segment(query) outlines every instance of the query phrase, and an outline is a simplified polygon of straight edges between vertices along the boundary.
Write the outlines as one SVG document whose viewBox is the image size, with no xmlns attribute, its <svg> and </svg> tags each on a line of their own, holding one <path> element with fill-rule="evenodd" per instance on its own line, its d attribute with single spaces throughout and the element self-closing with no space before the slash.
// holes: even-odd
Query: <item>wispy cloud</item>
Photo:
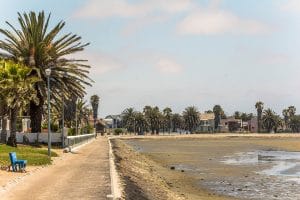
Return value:
<svg viewBox="0 0 300 200">
<path fill-rule="evenodd" d="M 88 60 L 88 63 L 91 67 L 90 73 L 91 77 L 95 77 L 95 76 L 104 74 L 109 72 L 123 69 L 125 66 L 126 65 L 122 62 L 117 58 L 116 58 L 112 55 L 100 52 L 84 52 L 86 53 L 82 53 L 78 54 L 78 57 L 82 57 Z"/>
<path fill-rule="evenodd" d="M 138 3 L 133 3 L 126 0 L 89 0 L 85 6 L 84 6 L 75 13 L 75 17 L 86 18 L 91 18 L 99 20 L 112 17 L 121 17 L 125 18 L 136 17 L 140 17 L 150 15 L 157 12 L 164 13 L 176 13 L 181 12 L 189 8 L 191 4 L 190 0 L 163 0 L 165 1 L 157 0 L 146 1 L 148 0 L 138 1 Z"/>
<path fill-rule="evenodd" d="M 162 58 L 160 59 L 159 59 L 156 65 L 157 69 L 162 73 L 166 73 L 167 74 L 171 73 L 173 74 L 177 74 L 181 72 L 182 72 L 183 68 L 182 66 L 175 61 L 171 59 L 167 58 Z"/>
<path fill-rule="evenodd" d="M 288 0 L 284 1 L 284 3 L 280 5 L 280 9 L 283 11 L 292 12 L 300 12 L 300 1 L 298 0 Z"/>
<path fill-rule="evenodd" d="M 244 19 L 240 17 L 229 11 L 223 10 L 216 8 L 199 8 L 191 13 L 187 16 L 179 23 L 177 27 L 177 31 L 179 34 L 188 35 L 188 34 L 195 35 L 209 35 L 228 34 L 226 33 L 233 34 L 244 34 L 249 35 L 264 34 L 270 32 L 271 28 L 267 25 L 263 23 L 256 20 L 250 19 Z"/>
<path fill-rule="evenodd" d="M 259 57 L 258 58 L 258 62 L 263 64 L 270 65 L 274 65 L 278 64 L 280 65 L 288 63 L 290 61 L 290 57 L 286 54 L 280 53 L 282 54 L 276 53 L 269 53 L 271 54 L 262 55 Z"/>
</svg>

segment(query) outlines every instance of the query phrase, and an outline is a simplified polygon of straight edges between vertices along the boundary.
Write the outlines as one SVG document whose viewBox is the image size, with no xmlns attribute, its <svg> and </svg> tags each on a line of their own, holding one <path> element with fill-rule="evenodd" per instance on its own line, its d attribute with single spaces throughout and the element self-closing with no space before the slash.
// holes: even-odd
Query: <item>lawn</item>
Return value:
<svg viewBox="0 0 300 200">
<path fill-rule="evenodd" d="M 17 154 L 18 159 L 22 159 L 27 160 L 29 166 L 30 165 L 40 165 L 51 164 L 51 160 L 52 159 L 47 156 L 47 149 L 43 148 L 33 147 L 32 146 L 18 145 L 18 147 L 17 148 L 1 144 L 0 147 L 0 165 L 7 165 L 10 163 L 9 156 L 9 152 L 16 152 Z M 54 157 L 58 157 L 57 153 L 56 153 L 52 151 L 51 154 Z"/>
</svg>

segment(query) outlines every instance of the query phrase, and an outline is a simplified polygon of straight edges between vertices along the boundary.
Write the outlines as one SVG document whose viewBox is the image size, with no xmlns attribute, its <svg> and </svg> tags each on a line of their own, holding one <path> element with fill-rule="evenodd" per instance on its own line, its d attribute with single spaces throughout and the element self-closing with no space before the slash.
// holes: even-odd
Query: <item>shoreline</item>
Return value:
<svg viewBox="0 0 300 200">
<path fill-rule="evenodd" d="M 171 170 L 161 165 L 145 155 L 143 155 L 132 148 L 119 139 L 111 139 L 112 146 L 115 157 L 115 161 L 118 173 L 119 173 L 121 185 L 123 186 L 123 193 L 122 197 L 125 199 L 130 199 L 149 200 L 153 199 L 160 200 L 166 200 L 164 199 L 175 200 L 194 199 L 201 200 L 232 200 L 236 198 L 218 195 L 214 192 L 204 188 L 196 188 L 190 184 L 187 183 L 188 177 L 185 173 Z M 174 178 L 173 180 L 168 179 L 168 175 Z"/>
<path fill-rule="evenodd" d="M 165 199 L 230 200 L 243 198 L 240 196 L 230 196 L 233 192 L 244 193 L 249 189 L 246 184 L 244 188 L 240 186 L 252 179 L 256 184 L 262 183 L 266 186 L 273 183 L 271 179 L 276 182 L 275 177 L 261 176 L 255 173 L 259 170 L 266 169 L 271 166 L 266 164 L 254 167 L 250 166 L 241 167 L 229 165 L 224 166 L 220 161 L 224 156 L 233 155 L 237 152 L 248 152 L 256 149 L 267 150 L 300 151 L 300 141 L 293 138 L 300 138 L 299 134 L 256 134 L 249 137 L 249 135 L 219 134 L 212 135 L 157 136 L 119 136 L 111 138 L 113 146 L 113 151 L 116 157 L 117 170 L 120 176 L 122 185 L 124 186 L 123 198 L 128 199 Z M 197 178 L 192 175 L 190 169 L 184 167 L 189 166 L 189 162 L 194 160 L 193 156 L 197 155 L 197 162 L 201 173 L 197 174 Z M 186 142 L 183 149 L 180 148 L 181 139 Z M 275 192 L 274 196 L 281 196 Z M 170 168 L 175 165 L 174 169 Z M 172 149 L 176 151 L 168 151 Z M 224 190 L 220 187 L 225 187 Z"/>
</svg>

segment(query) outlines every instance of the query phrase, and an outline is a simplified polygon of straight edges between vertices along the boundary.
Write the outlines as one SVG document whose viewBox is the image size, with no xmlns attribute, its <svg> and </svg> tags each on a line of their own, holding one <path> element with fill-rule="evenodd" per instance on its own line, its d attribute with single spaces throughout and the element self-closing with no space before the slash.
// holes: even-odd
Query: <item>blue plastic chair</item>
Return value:
<svg viewBox="0 0 300 200">
<path fill-rule="evenodd" d="M 20 171 L 25 171 L 26 166 L 27 164 L 27 160 L 18 160 L 17 157 L 16 152 L 10 152 L 9 155 L 11 163 L 12 171 L 16 172 L 17 170 L 18 172 L 18 166 Z"/>
</svg>

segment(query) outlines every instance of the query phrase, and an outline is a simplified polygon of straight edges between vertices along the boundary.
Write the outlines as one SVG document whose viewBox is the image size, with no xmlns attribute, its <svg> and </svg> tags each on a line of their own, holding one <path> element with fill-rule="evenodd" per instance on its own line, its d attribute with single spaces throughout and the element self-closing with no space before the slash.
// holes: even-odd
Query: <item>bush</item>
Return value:
<svg viewBox="0 0 300 200">
<path fill-rule="evenodd" d="M 80 134 L 89 134 L 93 133 L 93 128 L 89 123 L 88 125 L 82 128 L 81 127 Z"/>
<path fill-rule="evenodd" d="M 51 122 L 50 126 L 51 128 L 51 132 L 58 132 L 59 128 L 59 125 L 56 123 Z M 46 121 L 44 121 L 41 126 L 42 129 L 48 129 L 48 122 Z"/>
<path fill-rule="evenodd" d="M 124 132 L 123 131 L 121 128 L 116 128 L 114 131 L 115 135 L 119 135 Z"/>
<path fill-rule="evenodd" d="M 51 123 L 50 125 L 52 133 L 53 132 L 58 132 L 59 128 L 58 124 L 54 123 Z"/>
<path fill-rule="evenodd" d="M 74 128 L 69 128 L 68 131 L 68 136 L 74 136 L 76 133 L 76 129 Z"/>
</svg>

